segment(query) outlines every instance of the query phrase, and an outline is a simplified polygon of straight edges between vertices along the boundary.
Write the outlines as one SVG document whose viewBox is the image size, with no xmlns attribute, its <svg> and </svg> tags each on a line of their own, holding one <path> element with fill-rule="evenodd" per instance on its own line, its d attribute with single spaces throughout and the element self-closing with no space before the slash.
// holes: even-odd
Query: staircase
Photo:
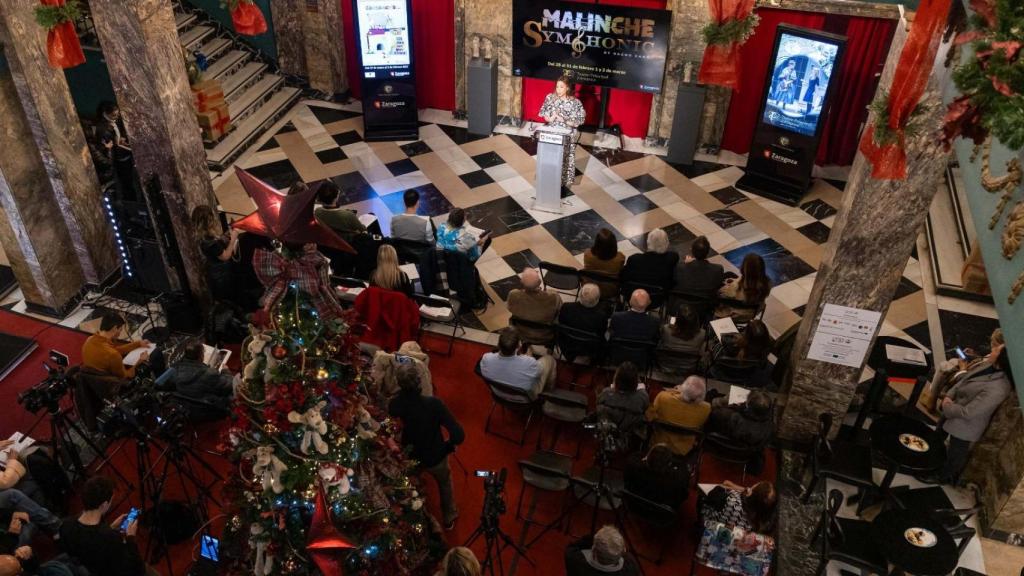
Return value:
<svg viewBox="0 0 1024 576">
<path fill-rule="evenodd" d="M 176 25 L 181 44 L 191 53 L 197 50 L 206 56 L 208 65 L 203 79 L 219 79 L 222 84 L 233 127 L 220 141 L 206 143 L 207 163 L 212 170 L 222 171 L 290 109 L 300 96 L 300 89 L 284 84 L 284 78 L 265 62 L 255 50 L 233 39 L 232 35 L 218 23 L 210 19 L 201 11 L 179 2 L 174 2 Z"/>
</svg>

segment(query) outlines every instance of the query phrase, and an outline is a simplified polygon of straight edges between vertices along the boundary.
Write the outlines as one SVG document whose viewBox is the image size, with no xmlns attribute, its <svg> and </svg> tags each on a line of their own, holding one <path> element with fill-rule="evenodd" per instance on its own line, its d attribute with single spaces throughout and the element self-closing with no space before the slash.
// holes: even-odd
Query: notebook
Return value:
<svg viewBox="0 0 1024 576">
<path fill-rule="evenodd" d="M 14 432 L 8 439 L 14 442 L 12 445 L 0 452 L 0 464 L 5 464 L 8 459 L 8 451 L 12 449 L 21 452 L 33 445 L 35 443 L 35 439 L 25 435 L 20 432 Z"/>
<path fill-rule="evenodd" d="M 886 344 L 885 349 L 888 360 L 892 362 L 922 366 L 927 366 L 927 362 L 925 354 L 922 350 L 915 348 L 911 348 Z"/>
</svg>

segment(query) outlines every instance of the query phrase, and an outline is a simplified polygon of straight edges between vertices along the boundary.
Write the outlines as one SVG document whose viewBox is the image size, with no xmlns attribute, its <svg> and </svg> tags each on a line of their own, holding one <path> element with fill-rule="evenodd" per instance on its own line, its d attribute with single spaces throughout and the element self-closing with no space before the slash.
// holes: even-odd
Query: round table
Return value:
<svg viewBox="0 0 1024 576">
<path fill-rule="evenodd" d="M 939 521 L 920 511 L 892 509 L 879 514 L 872 523 L 872 538 L 885 558 L 901 572 L 918 576 L 944 576 L 950 574 L 955 568 L 959 560 L 957 545 L 952 537 Z M 913 543 L 911 539 L 916 539 L 918 543 Z"/>
<path fill-rule="evenodd" d="M 901 470 L 913 473 L 926 473 L 938 470 L 946 461 L 946 450 L 943 433 L 930 427 L 921 421 L 901 415 L 890 415 L 875 419 L 870 428 L 870 434 L 872 451 L 881 455 L 888 464 L 887 471 L 880 488 L 883 492 L 888 490 L 896 473 Z"/>
</svg>

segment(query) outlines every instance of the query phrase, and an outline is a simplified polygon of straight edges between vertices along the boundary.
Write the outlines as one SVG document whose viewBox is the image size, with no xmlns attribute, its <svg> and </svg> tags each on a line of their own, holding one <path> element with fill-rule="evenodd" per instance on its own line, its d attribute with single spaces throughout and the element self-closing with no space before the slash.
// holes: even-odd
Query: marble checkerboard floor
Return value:
<svg viewBox="0 0 1024 576">
<path fill-rule="evenodd" d="M 577 154 L 578 182 L 563 200 L 563 215 L 532 211 L 536 143 L 522 130 L 485 137 L 471 135 L 445 112 L 421 112 L 420 140 L 413 142 L 364 142 L 358 104 L 347 106 L 308 101 L 297 106 L 274 130 L 237 164 L 279 188 L 286 188 L 299 178 L 308 183 L 330 177 L 341 187 L 344 205 L 358 211 L 376 213 L 386 234 L 391 215 L 403 210 L 402 191 L 415 187 L 421 194 L 421 212 L 441 222 L 453 206 L 466 208 L 470 223 L 493 231 L 494 241 L 477 266 L 495 303 L 483 312 L 464 316 L 469 339 L 496 342 L 494 332 L 507 325 L 509 314 L 504 302 L 509 291 L 517 286 L 516 273 L 543 260 L 561 264 L 582 266 L 582 254 L 599 228 L 607 227 L 618 236 L 620 250 L 628 256 L 643 249 L 646 233 L 659 226 L 668 232 L 673 248 L 685 254 L 696 235 L 707 235 L 714 252 L 713 259 L 734 271 L 748 251 L 764 257 L 773 286 L 764 318 L 774 336 L 800 321 L 842 196 L 841 182 L 817 180 L 799 207 L 791 207 L 737 190 L 733 185 L 742 174 L 740 167 L 704 162 L 690 166 L 670 165 L 659 156 L 626 150 L 604 152 L 582 144 Z M 912 339 L 927 349 L 944 340 L 942 325 L 955 326 L 956 340 L 975 335 L 982 344 L 996 322 L 991 307 L 955 301 L 932 307 L 936 330 L 930 327 L 926 300 L 942 300 L 928 294 L 923 262 L 911 256 L 881 333 Z M 245 215 L 254 209 L 231 169 L 215 178 L 216 192 L 224 210 Z"/>
</svg>

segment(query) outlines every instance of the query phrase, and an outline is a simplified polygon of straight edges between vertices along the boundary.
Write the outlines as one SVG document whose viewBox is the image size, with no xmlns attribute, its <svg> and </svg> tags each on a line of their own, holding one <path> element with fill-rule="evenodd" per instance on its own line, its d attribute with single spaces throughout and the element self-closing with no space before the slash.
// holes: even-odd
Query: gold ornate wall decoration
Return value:
<svg viewBox="0 0 1024 576">
<path fill-rule="evenodd" d="M 1006 174 L 993 178 L 990 167 L 991 138 L 987 138 L 980 154 L 982 160 L 981 183 L 984 189 L 990 193 L 1000 193 L 1000 198 L 989 223 L 989 230 L 995 229 L 1005 210 L 1013 198 L 1015 192 L 1024 178 L 1019 159 L 1014 158 L 1006 162 Z M 1024 238 L 1024 201 L 1018 201 L 1008 217 L 1001 236 L 1002 254 L 1007 260 L 1012 259 L 1020 249 Z M 1012 305 L 1024 290 L 1024 271 L 1022 271 L 1011 286 L 1007 301 Z"/>
</svg>

